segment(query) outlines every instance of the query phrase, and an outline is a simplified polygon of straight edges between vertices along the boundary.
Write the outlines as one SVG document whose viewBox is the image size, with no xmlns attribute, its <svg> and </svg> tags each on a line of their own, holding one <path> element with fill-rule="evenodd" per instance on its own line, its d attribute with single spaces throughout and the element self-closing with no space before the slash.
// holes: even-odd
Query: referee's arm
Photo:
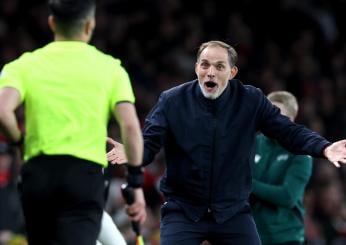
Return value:
<svg viewBox="0 0 346 245">
<path fill-rule="evenodd" d="M 122 141 L 125 149 L 125 151 L 129 164 L 135 166 L 139 166 L 142 164 L 143 154 L 143 139 L 138 118 L 136 112 L 135 107 L 132 103 L 126 102 L 121 102 L 116 105 L 115 110 L 115 116 L 120 128 L 121 136 Z"/>
<path fill-rule="evenodd" d="M 17 89 L 9 87 L 4 87 L 0 89 L 0 126 L 1 130 L 5 135 L 11 143 L 19 142 L 21 139 L 21 133 L 19 129 L 17 120 L 15 115 L 15 111 L 19 106 L 21 102 L 19 91 Z"/>
<path fill-rule="evenodd" d="M 143 139 L 138 118 L 136 112 L 135 107 L 132 103 L 126 102 L 121 102 L 116 105 L 115 111 L 115 115 L 118 123 L 120 127 L 121 137 L 125 150 L 128 161 L 128 165 L 135 167 L 139 169 L 142 163 L 143 155 Z M 134 190 L 135 202 L 127 207 L 127 213 L 130 217 L 132 221 L 135 221 L 143 224 L 146 218 L 145 201 L 144 194 L 142 188 L 135 187 Z M 142 172 L 136 172 L 136 179 L 143 177 Z M 129 183 L 129 177 L 128 180 Z"/>
</svg>

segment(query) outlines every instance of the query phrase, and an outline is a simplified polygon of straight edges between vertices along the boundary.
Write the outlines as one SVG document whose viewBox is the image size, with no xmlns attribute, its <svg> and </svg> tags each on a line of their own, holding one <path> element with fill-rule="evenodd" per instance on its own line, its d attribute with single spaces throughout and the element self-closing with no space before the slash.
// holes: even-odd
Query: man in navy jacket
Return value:
<svg viewBox="0 0 346 245">
<path fill-rule="evenodd" d="M 292 123 L 287 117 L 281 115 L 279 109 L 274 106 L 258 88 L 244 85 L 234 78 L 238 71 L 236 66 L 237 52 L 228 44 L 218 41 L 210 41 L 201 45 L 197 55 L 195 69 L 198 79 L 183 84 L 163 92 L 158 101 L 146 119 L 143 131 L 145 149 L 144 153 L 143 166 L 151 163 L 158 151 L 164 146 L 167 168 L 165 174 L 162 178 L 160 188 L 166 199 L 161 211 L 161 244 L 199 244 L 206 239 L 213 244 L 261 244 L 249 207 L 248 198 L 251 191 L 252 173 L 252 165 L 254 157 L 254 145 L 256 132 L 260 131 L 269 137 L 277 139 L 285 148 L 296 154 L 306 154 L 316 157 L 325 157 L 338 166 L 340 161 L 345 163 L 346 153 L 346 139 L 332 144 L 321 136 L 303 126 Z M 126 162 L 119 143 L 112 141 L 114 148 L 108 155 L 109 161 L 113 163 Z M 128 210 L 129 215 L 136 210 Z"/>
</svg>

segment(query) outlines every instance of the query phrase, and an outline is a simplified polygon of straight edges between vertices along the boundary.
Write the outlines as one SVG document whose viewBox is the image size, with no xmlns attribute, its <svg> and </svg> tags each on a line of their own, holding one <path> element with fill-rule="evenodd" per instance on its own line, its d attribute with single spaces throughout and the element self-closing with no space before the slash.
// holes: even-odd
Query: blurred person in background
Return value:
<svg viewBox="0 0 346 245">
<path fill-rule="evenodd" d="M 275 139 L 294 154 L 306 154 L 316 157 L 324 157 L 337 166 L 346 162 L 346 140 L 331 143 L 323 137 L 303 126 L 294 123 L 288 117 L 281 115 L 280 110 L 272 104 L 260 90 L 252 86 L 244 85 L 238 80 L 234 78 L 238 72 L 237 63 L 237 52 L 229 44 L 219 41 L 209 41 L 201 45 L 197 53 L 197 60 L 195 66 L 196 79 L 164 91 L 146 119 L 143 130 L 144 142 L 144 153 L 143 166 L 150 164 L 162 147 L 165 149 L 166 171 L 160 183 L 160 188 L 166 200 L 161 209 L 161 218 L 160 237 L 162 245 L 184 244 L 188 245 L 199 244 L 206 240 L 213 244 L 261 244 L 248 202 L 251 190 L 252 178 L 251 170 L 254 157 L 254 144 L 257 131 L 261 131 L 265 135 Z M 114 148 L 106 154 L 111 163 L 122 163 L 126 162 L 122 145 L 114 141 Z"/>
<path fill-rule="evenodd" d="M 16 181 L 15 181 L 17 176 L 16 169 L 14 163 L 15 158 L 14 153 L 8 145 L 4 142 L 0 142 L 0 244 L 5 244 L 12 239 L 15 234 L 25 234 L 25 229 L 24 218 L 21 207 L 20 203 L 19 194 L 17 190 Z"/>
<path fill-rule="evenodd" d="M 320 244 L 320 245 L 324 244 L 324 235 L 322 231 L 322 227 L 315 216 L 315 212 L 317 195 L 315 189 L 316 188 L 313 188 L 311 182 L 312 184 L 311 178 L 310 181 L 306 188 L 304 196 L 304 200 L 303 202 L 305 210 L 304 221 L 304 229 L 306 242 L 307 244 L 316 245 Z M 314 165 L 314 169 L 315 167 L 317 165 Z"/>
<path fill-rule="evenodd" d="M 318 195 L 317 200 L 316 213 L 317 219 L 321 225 L 322 230 L 325 237 L 326 244 L 338 245 L 345 244 L 346 240 L 346 205 L 345 194 L 341 185 L 340 179 L 333 179 L 328 182 L 321 182 L 318 188 Z"/>
<path fill-rule="evenodd" d="M 126 245 L 126 243 L 125 239 L 114 222 L 112 218 L 108 212 L 104 209 L 101 222 L 101 228 L 96 245 Z M 110 184 L 110 178 L 109 169 L 108 167 L 104 169 L 104 179 L 105 177 L 104 183 L 105 187 L 104 194 L 104 198 L 106 204 L 108 199 L 109 194 Z"/>
<path fill-rule="evenodd" d="M 255 163 L 253 169 L 253 181 L 252 185 L 253 189 L 251 197 L 251 205 L 254 218 L 263 245 L 269 244 L 276 245 L 296 245 L 303 244 L 304 240 L 304 214 L 305 212 L 303 204 L 304 191 L 312 173 L 312 158 L 307 155 L 296 155 L 291 153 L 278 144 L 276 140 L 271 139 L 260 133 L 256 138 L 256 148 Z M 298 103 L 296 97 L 292 94 L 286 91 L 276 91 L 271 93 L 267 96 L 271 103 L 280 109 L 281 114 L 288 117 L 293 123 L 298 113 Z"/>
<path fill-rule="evenodd" d="M 99 245 L 126 245 L 126 243 L 125 239 L 117 227 L 112 218 L 106 211 L 103 211 L 100 234 L 99 233 L 98 239 L 96 244 Z"/>
<path fill-rule="evenodd" d="M 144 195 L 141 187 L 143 178 L 141 167 L 143 144 L 139 123 L 134 105 L 134 96 L 128 74 L 122 66 L 120 61 L 99 51 L 88 43 L 92 36 L 95 25 L 95 14 L 96 4 L 94 0 L 49 0 L 50 15 L 47 22 L 54 35 L 54 41 L 39 49 L 26 53 L 3 67 L 0 78 L 0 128 L 12 145 L 21 145 L 24 139 L 24 163 L 21 174 L 21 196 L 29 244 L 36 245 L 62 244 L 67 245 L 95 245 L 99 233 L 104 204 L 104 183 L 103 168 L 107 165 L 106 148 L 107 125 L 110 118 L 114 116 L 118 122 L 128 158 L 128 184 L 134 188 L 135 196 L 131 218 L 139 222 L 144 222 L 146 216 Z M 24 103 L 26 133 L 25 138 L 19 129 L 14 110 Z"/>
<path fill-rule="evenodd" d="M 314 209 L 312 210 L 316 221 L 319 225 L 322 234 L 326 244 L 341 244 L 336 242 L 342 240 L 345 244 L 346 232 L 346 216 L 345 209 L 346 205 L 345 186 L 343 183 L 341 172 L 329 165 L 325 164 L 325 162 L 320 162 L 319 164 L 315 165 L 312 186 L 316 193 Z"/>
</svg>

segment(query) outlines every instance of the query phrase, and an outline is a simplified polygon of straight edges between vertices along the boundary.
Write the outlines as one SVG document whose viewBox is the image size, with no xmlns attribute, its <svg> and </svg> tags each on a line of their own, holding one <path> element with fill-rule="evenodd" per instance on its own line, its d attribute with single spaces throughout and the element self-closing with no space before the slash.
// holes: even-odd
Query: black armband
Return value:
<svg viewBox="0 0 346 245">
<path fill-rule="evenodd" d="M 127 180 L 128 186 L 132 187 L 133 188 L 138 188 L 143 186 L 144 181 L 143 168 L 140 166 L 132 166 L 127 164 Z"/>
</svg>

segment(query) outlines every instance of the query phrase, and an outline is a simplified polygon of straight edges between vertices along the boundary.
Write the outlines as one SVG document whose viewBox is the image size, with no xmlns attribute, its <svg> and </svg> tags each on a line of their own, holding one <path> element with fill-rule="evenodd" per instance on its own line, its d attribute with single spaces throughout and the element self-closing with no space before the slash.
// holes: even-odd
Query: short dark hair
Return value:
<svg viewBox="0 0 346 245">
<path fill-rule="evenodd" d="M 229 62 L 231 66 L 231 67 L 236 66 L 236 64 L 238 60 L 238 55 L 234 48 L 230 45 L 226 43 L 221 41 L 213 40 L 214 41 L 209 41 L 201 44 L 197 53 L 197 61 L 198 61 L 201 54 L 205 48 L 212 46 L 218 46 L 223 48 L 227 50 L 229 58 Z"/>
<path fill-rule="evenodd" d="M 94 15 L 96 6 L 96 0 L 49 0 L 48 4 L 51 15 L 55 18 L 58 32 L 66 37 L 71 37 L 81 30 L 82 27 L 86 18 L 92 15 Z"/>
</svg>

